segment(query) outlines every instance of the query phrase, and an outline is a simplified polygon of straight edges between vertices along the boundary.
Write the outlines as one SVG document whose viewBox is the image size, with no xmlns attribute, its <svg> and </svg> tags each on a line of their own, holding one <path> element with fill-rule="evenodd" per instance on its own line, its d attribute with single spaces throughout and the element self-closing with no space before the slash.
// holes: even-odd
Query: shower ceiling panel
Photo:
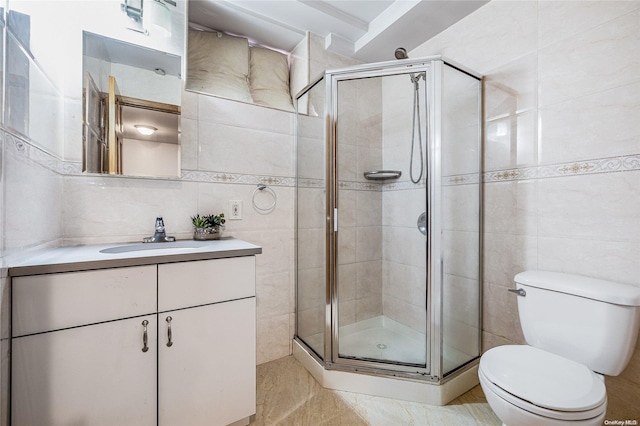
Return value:
<svg viewBox="0 0 640 426">
<path fill-rule="evenodd" d="M 304 38 L 307 30 L 325 38 L 325 47 L 334 52 L 366 62 L 392 60 L 394 51 L 399 46 L 411 50 L 487 3 L 483 0 L 462 0 L 458 1 L 442 0 L 259 0 L 192 0 L 188 2 L 190 22 L 209 28 L 247 37 L 270 47 L 290 52 Z"/>
</svg>

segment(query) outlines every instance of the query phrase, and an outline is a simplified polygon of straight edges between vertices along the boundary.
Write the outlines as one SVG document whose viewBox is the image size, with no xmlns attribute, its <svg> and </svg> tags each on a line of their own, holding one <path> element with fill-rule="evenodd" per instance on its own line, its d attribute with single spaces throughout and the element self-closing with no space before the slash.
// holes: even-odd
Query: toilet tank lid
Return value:
<svg viewBox="0 0 640 426">
<path fill-rule="evenodd" d="M 640 288 L 625 284 L 593 278 L 570 274 L 536 270 L 532 270 L 517 274 L 514 279 L 516 283 L 528 286 L 570 294 L 601 301 L 614 304 L 630 306 L 640 306 Z"/>
</svg>

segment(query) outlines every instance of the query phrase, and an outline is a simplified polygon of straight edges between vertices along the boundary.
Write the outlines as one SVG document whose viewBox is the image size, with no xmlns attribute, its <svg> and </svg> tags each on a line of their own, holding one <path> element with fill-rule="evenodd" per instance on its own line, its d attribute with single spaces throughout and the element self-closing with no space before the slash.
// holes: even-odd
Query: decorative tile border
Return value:
<svg viewBox="0 0 640 426">
<path fill-rule="evenodd" d="M 640 170 L 640 154 L 634 155 L 597 159 L 579 162 L 564 163 L 506 170 L 486 172 L 483 175 L 483 182 L 515 181 L 520 180 L 549 178 L 582 175 Z"/>
<path fill-rule="evenodd" d="M 326 184 L 325 180 L 321 179 L 302 178 L 298 180 L 298 185 L 299 187 L 308 188 L 315 188 L 320 189 L 325 188 Z"/>
<path fill-rule="evenodd" d="M 640 154 L 598 159 L 579 162 L 575 162 L 482 172 L 482 182 L 487 183 L 572 176 L 640 170 Z M 33 144 L 20 136 L 4 131 L 5 149 L 10 150 L 14 155 L 22 157 L 58 174 L 74 176 L 84 176 L 81 162 L 65 161 Z M 257 175 L 191 170 L 182 170 L 182 176 L 178 178 L 157 178 L 121 176 L 126 179 L 180 180 L 194 182 L 256 185 L 261 184 L 273 186 L 296 187 L 296 177 Z M 340 189 L 366 191 L 385 191 L 413 189 L 425 186 L 424 180 L 417 185 L 409 181 L 382 183 L 347 181 L 340 181 L 338 185 Z M 446 186 L 477 184 L 479 180 L 479 173 L 444 176 L 442 182 Z M 325 188 L 325 180 L 304 178 L 299 180 L 299 186 L 307 188 Z"/>
<path fill-rule="evenodd" d="M 380 182 L 376 183 L 372 182 L 344 181 L 338 181 L 338 189 L 343 190 L 370 191 L 378 192 L 394 190 L 413 189 L 417 187 L 424 187 L 425 185 L 424 180 L 417 185 L 409 181 L 389 183 L 384 183 Z M 298 186 L 305 188 L 324 188 L 326 184 L 325 180 L 319 179 L 301 179 Z"/>
<path fill-rule="evenodd" d="M 374 191 L 382 191 L 382 185 L 378 183 L 378 184 L 366 182 L 346 181 L 339 181 L 338 184 L 339 189 L 344 190 Z M 322 179 L 314 179 L 304 178 L 299 180 L 298 187 L 304 188 L 308 188 L 323 189 L 326 187 L 326 181 Z M 294 186 L 295 184 L 295 177 L 294 180 Z"/>
<path fill-rule="evenodd" d="M 480 180 L 480 173 L 472 173 L 468 174 L 464 174 L 458 175 L 446 176 L 442 178 L 442 182 L 444 186 L 468 185 L 469 184 L 478 184 Z"/>
<path fill-rule="evenodd" d="M 5 131 L 3 133 L 6 147 L 15 155 L 39 165 L 51 171 L 62 175 L 77 176 L 86 176 L 82 171 L 82 162 L 65 161 L 52 154 L 41 149 L 28 140 Z M 125 179 L 179 180 L 187 181 L 215 183 L 229 183 L 255 185 L 262 184 L 273 186 L 295 186 L 295 177 L 256 175 L 251 175 L 204 171 L 188 170 L 183 169 L 181 178 L 162 178 L 127 176 L 116 176 Z"/>
<path fill-rule="evenodd" d="M 67 163 L 50 153 L 41 149 L 24 138 L 8 132 L 3 132 L 5 140 L 5 147 L 13 152 L 14 155 L 22 157 L 51 171 L 61 174 L 66 174 L 66 172 L 75 168 L 74 163 Z"/>
<path fill-rule="evenodd" d="M 263 184 L 273 186 L 295 186 L 295 178 L 293 177 L 272 176 L 260 175 L 251 175 L 228 173 L 191 170 L 187 170 L 183 169 L 182 172 L 181 180 L 197 182 L 220 183 L 246 184 L 253 185 Z"/>
<path fill-rule="evenodd" d="M 385 183 L 382 185 L 383 191 L 388 191 L 407 190 L 419 188 L 425 188 L 426 184 L 426 180 L 422 179 L 421 181 L 416 184 L 409 180 L 404 181 L 394 182 Z"/>
<path fill-rule="evenodd" d="M 382 191 L 383 184 L 379 183 L 364 182 L 350 181 L 338 181 L 338 189 L 347 190 L 372 191 Z"/>
</svg>

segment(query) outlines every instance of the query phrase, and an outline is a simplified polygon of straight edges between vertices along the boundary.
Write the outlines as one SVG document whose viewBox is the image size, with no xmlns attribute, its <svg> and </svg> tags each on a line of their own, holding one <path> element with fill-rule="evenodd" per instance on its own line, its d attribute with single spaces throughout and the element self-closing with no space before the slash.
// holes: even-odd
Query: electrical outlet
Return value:
<svg viewBox="0 0 640 426">
<path fill-rule="evenodd" d="M 230 200 L 229 203 L 229 219 L 232 220 L 241 220 L 242 218 L 242 201 L 240 200 Z"/>
</svg>

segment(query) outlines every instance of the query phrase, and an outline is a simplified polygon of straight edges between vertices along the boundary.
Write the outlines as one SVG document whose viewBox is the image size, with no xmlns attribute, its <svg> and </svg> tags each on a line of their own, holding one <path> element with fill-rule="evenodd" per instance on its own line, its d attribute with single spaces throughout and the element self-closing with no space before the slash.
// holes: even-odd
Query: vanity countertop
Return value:
<svg viewBox="0 0 640 426">
<path fill-rule="evenodd" d="M 184 240 L 173 243 L 133 243 L 67 246 L 54 248 L 46 248 L 27 251 L 2 259 L 3 263 L 2 267 L 7 268 L 10 276 L 18 276 L 78 271 L 85 270 L 177 262 L 255 255 L 263 252 L 261 247 L 241 240 L 227 237 L 219 240 L 203 241 Z"/>
</svg>

